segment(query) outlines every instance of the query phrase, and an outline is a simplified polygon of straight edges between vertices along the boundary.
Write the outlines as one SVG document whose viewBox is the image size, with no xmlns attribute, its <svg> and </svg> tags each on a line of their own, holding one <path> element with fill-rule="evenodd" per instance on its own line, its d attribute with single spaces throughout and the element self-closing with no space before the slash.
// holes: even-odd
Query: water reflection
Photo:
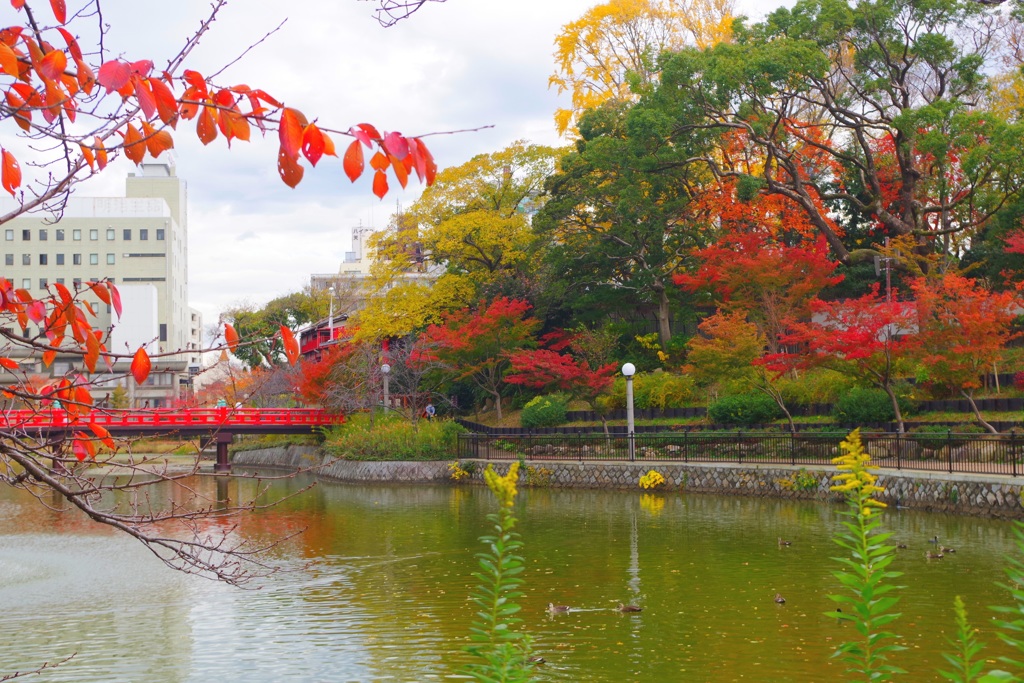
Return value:
<svg viewBox="0 0 1024 683">
<path fill-rule="evenodd" d="M 290 570 L 274 577 L 260 590 L 244 591 L 171 572 L 137 544 L 7 490 L 0 496 L 0 595 L 6 632 L 20 635 L 0 642 L 0 672 L 7 673 L 77 653 L 72 661 L 38 679 L 49 681 L 208 681 L 212 680 L 415 681 L 446 679 L 468 660 L 461 651 L 474 611 L 469 599 L 479 536 L 492 505 L 484 490 L 464 487 L 322 485 L 277 507 L 246 515 L 236 533 L 260 541 L 304 529 L 304 533 L 274 550 L 277 562 Z M 528 569 L 522 617 L 546 662 L 541 675 L 550 681 L 636 681 L 703 680 L 813 681 L 843 677 L 842 665 L 829 660 L 833 646 L 851 636 L 851 628 L 823 615 L 834 607 L 826 594 L 838 591 L 830 558 L 840 551 L 828 538 L 840 522 L 836 509 L 823 504 L 665 493 L 653 501 L 640 493 L 538 490 L 524 490 L 517 510 Z M 897 663 L 930 681 L 952 627 L 953 592 L 963 595 L 994 656 L 1001 653 L 990 635 L 988 606 L 1007 601 L 995 584 L 1013 542 L 1009 523 L 904 511 L 887 513 L 887 524 L 908 547 L 895 561 L 907 587 L 896 627 L 909 649 Z M 211 501 L 243 500 L 257 491 L 254 481 L 207 477 L 190 483 Z M 926 540 L 935 535 L 959 552 L 943 561 L 925 561 Z M 275 482 L 270 497 L 297 490 L 303 482 Z M 616 609 L 620 602 L 643 606 L 642 614 L 622 614 Z M 569 614 L 548 614 L 548 602 L 574 606 Z M 775 593 L 786 596 L 785 606 L 773 603 Z M 778 537 L 793 541 L 780 548 Z"/>
</svg>

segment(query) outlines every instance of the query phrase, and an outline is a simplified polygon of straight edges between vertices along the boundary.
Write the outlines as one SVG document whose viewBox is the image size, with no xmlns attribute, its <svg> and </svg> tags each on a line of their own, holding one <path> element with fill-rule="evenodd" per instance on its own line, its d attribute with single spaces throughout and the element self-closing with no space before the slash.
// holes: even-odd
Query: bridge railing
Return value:
<svg viewBox="0 0 1024 683">
<path fill-rule="evenodd" d="M 94 423 L 106 427 L 211 427 L 257 425 L 324 425 L 337 424 L 344 421 L 343 415 L 319 409 L 265 409 L 220 407 L 205 409 L 165 410 L 157 409 L 135 410 L 94 409 L 88 416 L 78 418 L 76 424 Z M 12 410 L 0 412 L 0 429 L 43 428 L 69 425 L 69 415 L 62 409 L 49 408 L 40 410 Z"/>
</svg>

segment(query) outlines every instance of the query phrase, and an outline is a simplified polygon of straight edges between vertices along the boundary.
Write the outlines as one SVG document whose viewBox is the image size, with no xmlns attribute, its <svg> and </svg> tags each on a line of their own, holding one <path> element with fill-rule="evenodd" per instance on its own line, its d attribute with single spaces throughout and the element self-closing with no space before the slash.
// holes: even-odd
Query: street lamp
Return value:
<svg viewBox="0 0 1024 683">
<path fill-rule="evenodd" d="M 630 363 L 625 363 L 621 370 L 626 379 L 626 399 L 627 421 L 627 435 L 630 461 L 635 460 L 634 423 L 633 377 L 636 371 L 634 364 Z"/>
<path fill-rule="evenodd" d="M 381 370 L 383 377 L 383 400 L 385 413 L 387 412 L 389 405 L 389 375 L 391 368 L 390 364 L 385 363 L 381 365 Z"/>
<path fill-rule="evenodd" d="M 333 311 L 335 288 L 332 284 L 329 288 L 330 301 L 329 306 L 329 335 L 328 344 L 333 343 L 334 320 Z"/>
</svg>

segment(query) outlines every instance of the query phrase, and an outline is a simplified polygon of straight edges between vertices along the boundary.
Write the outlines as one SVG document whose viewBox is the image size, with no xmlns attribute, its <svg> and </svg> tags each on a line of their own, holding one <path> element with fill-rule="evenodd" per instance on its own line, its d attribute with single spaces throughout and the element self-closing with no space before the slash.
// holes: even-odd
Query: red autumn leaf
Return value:
<svg viewBox="0 0 1024 683">
<path fill-rule="evenodd" d="M 315 167 L 325 151 L 325 143 L 323 134 L 315 124 L 310 124 L 303 130 L 302 141 L 302 153 L 310 162 Z"/>
<path fill-rule="evenodd" d="M 103 170 L 107 164 L 107 153 L 103 141 L 98 136 L 94 136 L 94 143 L 97 165 L 100 170 Z"/>
<path fill-rule="evenodd" d="M 141 163 L 145 155 L 146 150 L 146 146 L 138 129 L 134 127 L 131 123 L 127 123 L 124 135 L 124 151 L 126 156 L 137 165 Z"/>
<path fill-rule="evenodd" d="M 119 292 L 112 282 L 108 282 L 106 283 L 110 296 L 110 302 L 118 318 L 120 318 L 122 314 L 122 305 Z"/>
<path fill-rule="evenodd" d="M 279 151 L 278 166 L 278 170 L 281 177 L 285 184 L 292 188 L 296 187 L 301 180 L 304 174 L 304 170 L 299 164 L 296 158 L 289 156 L 283 146 Z"/>
<path fill-rule="evenodd" d="M 372 149 L 374 140 L 378 140 L 382 137 L 375 127 L 370 124 L 363 123 L 351 128 L 349 132 L 361 142 Z"/>
<path fill-rule="evenodd" d="M 353 182 L 361 176 L 365 167 L 364 157 L 362 147 L 359 140 L 355 140 L 349 146 L 343 158 L 343 164 L 345 172 L 349 179 Z"/>
<path fill-rule="evenodd" d="M 60 24 L 66 24 L 66 7 L 65 0 L 50 0 L 51 7 L 55 17 Z"/>
<path fill-rule="evenodd" d="M 83 157 L 88 164 L 91 170 L 94 170 L 95 166 L 95 158 L 93 153 L 91 149 L 84 145 L 80 145 L 80 147 Z"/>
<path fill-rule="evenodd" d="M 26 0 L 11 0 L 12 7 L 19 10 L 23 8 L 25 1 Z"/>
<path fill-rule="evenodd" d="M 66 56 L 62 50 L 52 50 L 42 59 L 37 68 L 37 71 L 41 77 L 47 80 L 54 81 L 59 80 L 67 65 L 67 61 Z"/>
<path fill-rule="evenodd" d="M 370 166 L 377 171 L 380 172 L 386 171 L 390 163 L 387 156 L 378 151 L 370 158 Z"/>
<path fill-rule="evenodd" d="M 157 131 L 148 123 L 144 121 L 142 124 L 146 147 L 152 157 L 156 158 L 165 151 L 173 148 L 173 139 L 169 132 L 162 130 Z"/>
<path fill-rule="evenodd" d="M 80 462 L 84 461 L 89 455 L 89 451 L 87 446 L 90 442 L 82 438 L 75 438 L 72 443 L 72 449 L 76 459 Z M 80 432 L 76 432 L 76 436 L 80 434 L 86 436 Z"/>
<path fill-rule="evenodd" d="M 392 159 L 392 163 L 391 165 L 397 179 L 403 189 L 407 186 L 408 177 L 408 173 L 403 162 L 396 159 Z"/>
<path fill-rule="evenodd" d="M 83 358 L 83 361 L 90 372 L 95 372 L 96 367 L 100 354 L 100 345 L 94 334 L 88 334 L 85 339 L 86 353 Z"/>
<path fill-rule="evenodd" d="M 144 348 L 140 347 L 135 353 L 130 367 L 130 371 L 137 384 L 142 384 L 148 376 L 152 367 L 151 361 Z"/>
<path fill-rule="evenodd" d="M 17 361 L 15 361 L 9 358 L 4 357 L 0 359 L 0 366 L 6 369 L 12 370 L 16 370 L 20 367 Z"/>
<path fill-rule="evenodd" d="M 383 144 L 386 151 L 392 156 L 399 160 L 403 160 L 409 153 L 409 147 L 407 141 L 400 133 L 393 132 L 388 134 L 384 137 Z"/>
<path fill-rule="evenodd" d="M 156 103 L 157 113 L 161 121 L 173 127 L 177 118 L 178 108 L 177 102 L 172 91 L 166 83 L 159 79 L 150 79 L 149 84 Z"/>
<path fill-rule="evenodd" d="M 373 192 L 378 198 L 382 199 L 388 193 L 388 185 L 386 175 L 383 171 L 376 171 L 374 175 L 373 184 Z"/>
<path fill-rule="evenodd" d="M 45 367 L 49 368 L 52 364 L 55 359 L 57 354 L 56 350 L 46 350 L 42 355 L 42 360 Z"/>
<path fill-rule="evenodd" d="M 83 59 L 83 54 L 77 41 L 72 34 L 62 27 L 58 27 L 57 29 L 61 34 L 64 39 L 73 60 L 75 60 L 76 64 Z M 78 68 L 82 68 L 80 64 Z"/>
<path fill-rule="evenodd" d="M 297 159 L 303 142 L 303 130 L 305 126 L 305 117 L 297 110 L 290 108 L 286 108 L 282 111 L 279 126 L 279 135 L 282 151 L 292 160 Z"/>
<path fill-rule="evenodd" d="M 287 326 L 281 325 L 280 330 L 285 354 L 290 365 L 295 365 L 298 360 L 299 354 L 299 345 L 297 340 L 291 330 Z"/>
<path fill-rule="evenodd" d="M 230 351 L 234 352 L 237 348 L 239 342 L 239 338 L 238 334 L 231 324 L 226 323 L 224 333 L 225 339 Z"/>
<path fill-rule="evenodd" d="M 0 155 L 2 158 L 2 171 L 0 171 L 0 180 L 4 189 L 12 195 L 15 195 L 15 190 L 21 185 L 22 175 L 20 165 L 14 156 L 8 151 L 5 148 Z"/>
<path fill-rule="evenodd" d="M 132 81 L 135 87 L 135 93 L 136 99 L 144 115 L 147 120 L 153 117 L 157 110 L 156 100 L 148 81 L 133 75 Z"/>
<path fill-rule="evenodd" d="M 217 111 L 210 107 L 205 106 L 201 108 L 196 130 L 198 137 L 205 146 L 217 138 L 217 123 L 215 117 Z"/>
<path fill-rule="evenodd" d="M 154 66 L 153 62 L 150 60 L 139 60 L 129 64 L 128 66 L 133 74 L 138 75 L 144 78 L 148 77 L 152 71 Z"/>
<path fill-rule="evenodd" d="M 107 429 L 100 425 L 92 421 L 89 425 L 92 432 L 109 448 L 116 451 L 116 445 Z"/>
<path fill-rule="evenodd" d="M 108 94 L 114 91 L 120 91 L 124 86 L 128 84 L 132 73 L 131 67 L 127 64 L 118 60 L 112 60 L 101 65 L 97 77 L 98 82 L 105 88 Z"/>
<path fill-rule="evenodd" d="M 7 74 L 17 78 L 19 71 L 19 65 L 17 56 L 13 49 L 4 43 L 0 42 L 0 68 Z"/>
</svg>

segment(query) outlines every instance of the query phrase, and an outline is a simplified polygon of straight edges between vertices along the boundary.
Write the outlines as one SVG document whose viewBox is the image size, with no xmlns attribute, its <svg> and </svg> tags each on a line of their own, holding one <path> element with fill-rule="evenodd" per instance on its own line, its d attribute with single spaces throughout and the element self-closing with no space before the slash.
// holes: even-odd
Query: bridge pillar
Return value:
<svg viewBox="0 0 1024 683">
<path fill-rule="evenodd" d="M 226 473 L 231 471 L 231 466 L 228 455 L 228 447 L 233 439 L 233 433 L 218 432 L 216 436 L 216 463 L 214 469 L 215 472 L 222 472 Z"/>
</svg>

